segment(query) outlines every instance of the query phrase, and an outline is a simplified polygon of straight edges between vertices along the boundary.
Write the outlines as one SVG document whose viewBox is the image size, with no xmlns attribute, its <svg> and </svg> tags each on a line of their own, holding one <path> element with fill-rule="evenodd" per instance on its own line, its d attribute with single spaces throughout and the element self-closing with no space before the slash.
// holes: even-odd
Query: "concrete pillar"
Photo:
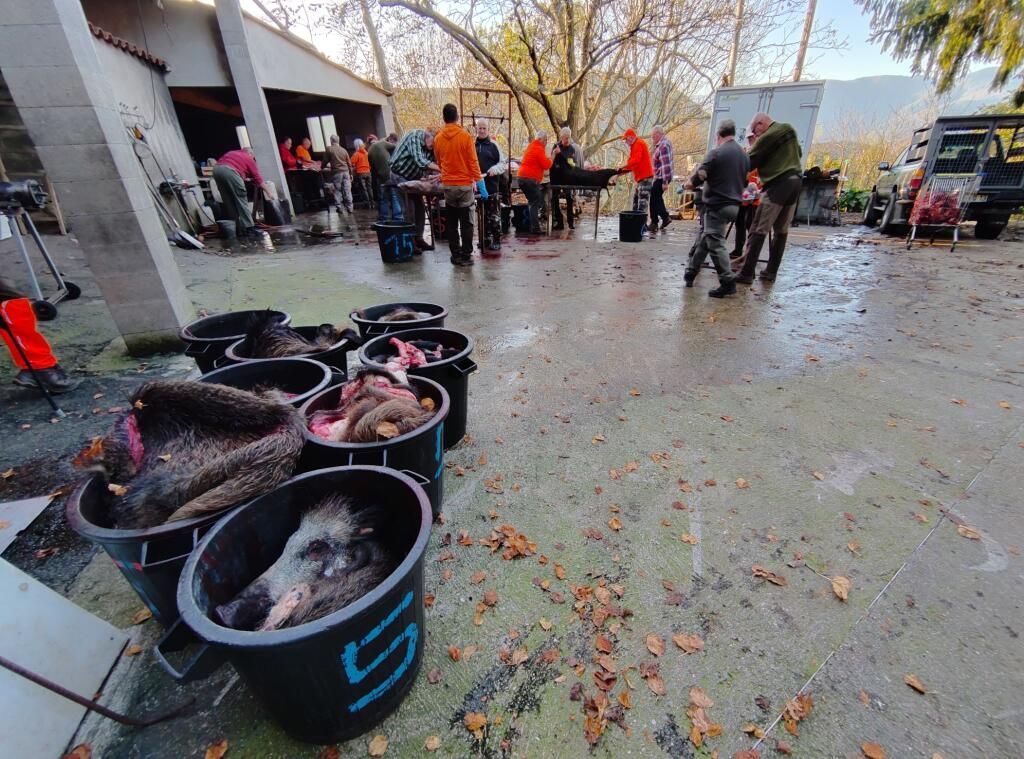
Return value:
<svg viewBox="0 0 1024 759">
<path fill-rule="evenodd" d="M 290 208 L 288 188 L 278 149 L 277 140 L 264 93 L 251 56 L 240 0 L 215 0 L 217 19 L 237 96 L 241 107 L 250 142 L 262 175 L 276 185 L 283 205 L 286 209 Z"/>
<path fill-rule="evenodd" d="M 180 348 L 176 330 L 193 317 L 194 311 L 118 112 L 116 100 L 99 61 L 80 0 L 5 0 L 0 17 L 0 68 L 43 165 L 59 195 L 63 209 L 131 355 L 141 355 Z"/>
</svg>

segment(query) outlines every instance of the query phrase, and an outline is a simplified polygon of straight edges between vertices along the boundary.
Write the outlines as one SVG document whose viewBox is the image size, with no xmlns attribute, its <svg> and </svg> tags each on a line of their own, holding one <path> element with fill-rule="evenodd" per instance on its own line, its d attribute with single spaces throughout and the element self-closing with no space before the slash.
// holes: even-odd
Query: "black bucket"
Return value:
<svg viewBox="0 0 1024 759">
<path fill-rule="evenodd" d="M 529 204 L 516 204 L 511 207 L 511 222 L 517 232 L 530 232 Z"/>
<path fill-rule="evenodd" d="M 322 470 L 300 475 L 237 510 L 211 530 L 186 565 L 177 588 L 181 618 L 159 642 L 154 653 L 174 679 L 185 682 L 206 676 L 226 658 L 278 723 L 295 739 L 317 744 L 331 744 L 363 734 L 394 710 L 412 687 L 420 667 L 424 638 L 423 559 L 433 521 L 426 494 L 411 478 L 390 469 L 358 466 Z M 387 503 L 394 515 L 388 537 L 395 552 L 406 557 L 385 581 L 357 601 L 318 620 L 295 627 L 265 632 L 240 631 L 219 625 L 210 619 L 215 607 L 229 601 L 276 560 L 299 523 L 302 510 L 331 493 L 343 493 L 355 499 Z M 179 668 L 167 660 L 166 652 L 181 650 L 199 638 L 199 649 Z"/>
<path fill-rule="evenodd" d="M 304 358 L 314 360 L 331 367 L 336 377 L 336 381 L 344 381 L 347 377 L 348 353 L 357 348 L 357 344 L 347 339 L 343 339 L 324 350 L 314 350 L 308 353 L 297 354 L 287 358 Z M 255 360 L 268 360 L 266 359 L 253 359 L 241 351 L 244 337 L 229 345 L 225 350 L 223 358 L 217 361 L 216 365 L 217 369 L 227 366 Z M 316 326 L 291 327 L 296 332 L 309 341 L 314 341 L 320 328 Z"/>
<path fill-rule="evenodd" d="M 349 443 L 328 441 L 306 430 L 306 439 L 299 465 L 299 471 L 309 471 L 347 465 L 359 464 L 384 466 L 401 471 L 416 480 L 427 493 L 434 515 L 440 513 L 443 495 L 443 431 L 451 406 L 448 393 L 440 384 L 426 378 L 409 376 L 410 382 L 422 398 L 429 397 L 434 401 L 436 412 L 431 420 L 417 429 L 391 439 L 375 443 Z M 343 386 L 339 385 L 322 391 L 303 406 L 301 412 L 306 420 L 316 411 L 337 408 Z"/>
<path fill-rule="evenodd" d="M 619 213 L 619 240 L 623 242 L 641 242 L 643 239 L 643 230 L 646 224 L 647 214 L 642 212 L 634 211 L 623 211 Z"/>
<path fill-rule="evenodd" d="M 383 370 L 384 364 L 372 360 L 370 356 L 385 355 L 397 355 L 397 349 L 388 342 L 392 336 L 404 341 L 423 339 L 436 342 L 447 348 L 459 349 L 457 356 L 408 370 L 410 375 L 431 379 L 443 386 L 450 397 L 451 409 L 444 426 L 444 448 L 450 448 L 459 443 L 466 433 L 468 398 L 468 377 L 478 368 L 471 358 L 474 345 L 472 338 L 454 330 L 434 328 L 398 331 L 378 337 L 366 343 L 360 350 L 358 356 L 361 364 Z"/>
<path fill-rule="evenodd" d="M 283 358 L 246 361 L 215 370 L 201 377 L 199 382 L 219 384 L 249 391 L 260 387 L 277 389 L 289 396 L 290 405 L 298 407 L 320 392 L 338 381 L 330 367 L 318 361 L 304 358 Z"/>
<path fill-rule="evenodd" d="M 197 320 L 181 328 L 178 335 L 186 345 L 185 355 L 192 357 L 203 374 L 215 369 L 214 362 L 223 356 L 227 348 L 233 343 L 243 338 L 251 318 L 255 314 L 266 313 L 263 311 L 246 310 L 213 315 Z M 288 324 L 291 318 L 288 313 L 277 311 L 271 311 L 284 324 Z"/>
<path fill-rule="evenodd" d="M 384 263 L 397 263 L 409 261 L 414 257 L 415 226 L 404 222 L 389 222 L 387 223 L 375 223 L 370 226 L 377 234 L 381 258 Z"/>
<path fill-rule="evenodd" d="M 114 529 L 107 516 L 107 488 L 99 475 L 93 475 L 78 486 L 69 498 L 66 508 L 66 518 L 73 530 L 86 539 L 101 546 L 111 558 L 145 605 L 162 624 L 169 625 L 178 618 L 177 584 L 186 560 L 200 540 L 227 512 L 223 511 L 144 529 Z"/>
<path fill-rule="evenodd" d="M 369 338 L 392 332 L 429 327 L 443 327 L 449 310 L 439 304 L 404 302 L 383 304 L 364 308 L 349 314 L 349 319 L 356 324 L 362 338 Z M 404 307 L 420 313 L 428 314 L 428 316 L 420 319 L 403 321 L 377 321 L 380 317 L 400 307 Z M 360 310 L 364 316 L 359 316 Z"/>
</svg>

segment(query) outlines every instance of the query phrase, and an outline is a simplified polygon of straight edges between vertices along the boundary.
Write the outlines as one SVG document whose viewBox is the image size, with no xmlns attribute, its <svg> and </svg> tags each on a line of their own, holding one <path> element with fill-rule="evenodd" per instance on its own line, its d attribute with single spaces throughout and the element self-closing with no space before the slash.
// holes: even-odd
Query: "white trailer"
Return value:
<svg viewBox="0 0 1024 759">
<path fill-rule="evenodd" d="M 733 119 L 737 128 L 737 139 L 744 145 L 749 124 L 757 112 L 767 112 L 777 121 L 791 124 L 797 133 L 803 157 L 806 158 L 813 141 L 817 118 L 825 86 L 825 81 L 802 81 L 800 82 L 741 86 L 720 88 L 716 92 L 710 127 L 708 142 L 708 150 L 714 147 L 717 128 L 723 119 Z"/>
</svg>

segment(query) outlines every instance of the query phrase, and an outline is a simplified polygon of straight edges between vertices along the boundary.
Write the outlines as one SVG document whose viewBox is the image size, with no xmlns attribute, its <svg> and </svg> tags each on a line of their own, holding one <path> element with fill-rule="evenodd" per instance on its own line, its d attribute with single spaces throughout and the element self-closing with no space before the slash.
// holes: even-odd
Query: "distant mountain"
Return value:
<svg viewBox="0 0 1024 759">
<path fill-rule="evenodd" d="M 852 115 L 862 120 L 866 126 L 885 123 L 895 115 L 908 119 L 920 118 L 941 102 L 943 115 L 961 115 L 974 113 L 980 108 L 1005 100 L 1013 90 L 1012 82 L 1001 91 L 990 91 L 989 86 L 997 69 L 991 67 L 972 72 L 950 93 L 941 99 L 934 96 L 932 83 L 927 78 L 911 76 L 885 76 L 863 77 L 850 80 L 827 80 L 818 120 L 817 138 L 824 141 L 841 137 L 841 125 Z"/>
</svg>

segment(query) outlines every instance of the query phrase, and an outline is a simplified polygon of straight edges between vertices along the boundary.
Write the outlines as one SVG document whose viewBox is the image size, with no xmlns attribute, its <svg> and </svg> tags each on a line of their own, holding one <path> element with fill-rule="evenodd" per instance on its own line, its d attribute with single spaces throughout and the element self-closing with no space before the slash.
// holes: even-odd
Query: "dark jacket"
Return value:
<svg viewBox="0 0 1024 759">
<path fill-rule="evenodd" d="M 748 156 L 734 139 L 729 139 L 709 152 L 694 174 L 693 181 L 694 186 L 700 183 L 698 174 L 703 171 L 707 174 L 704 181 L 703 200 L 704 204 L 711 208 L 740 203 L 750 167 Z"/>
<path fill-rule="evenodd" d="M 379 183 L 383 184 L 389 181 L 391 172 L 391 156 L 395 149 L 395 145 L 385 140 L 378 140 L 368 149 L 368 156 L 372 174 L 374 179 Z"/>
</svg>

